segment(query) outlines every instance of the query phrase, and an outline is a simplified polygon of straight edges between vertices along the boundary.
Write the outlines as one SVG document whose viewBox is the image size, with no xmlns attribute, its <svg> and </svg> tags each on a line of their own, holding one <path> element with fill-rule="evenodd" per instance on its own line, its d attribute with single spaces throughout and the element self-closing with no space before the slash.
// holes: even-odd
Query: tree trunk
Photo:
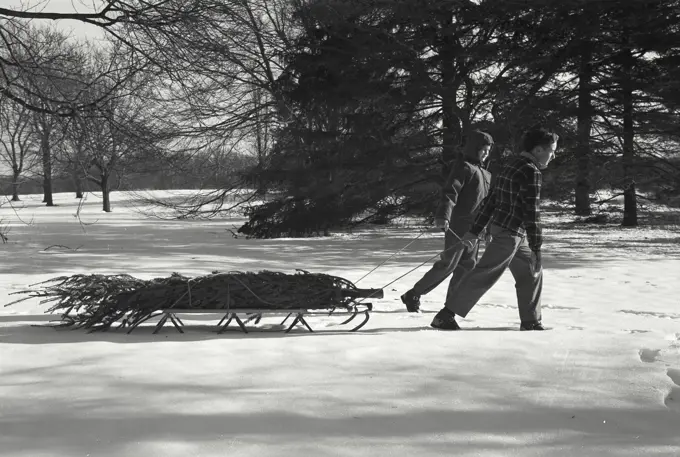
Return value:
<svg viewBox="0 0 680 457">
<path fill-rule="evenodd" d="M 633 227 L 638 225 L 636 193 L 636 189 L 634 177 L 634 139 L 635 135 L 634 126 L 634 112 L 633 87 L 631 73 L 633 69 L 633 58 L 631 50 L 627 43 L 628 39 L 627 33 L 624 31 L 624 44 L 625 48 L 622 57 L 622 91 L 623 113 L 623 159 L 624 181 L 624 209 L 622 226 Z"/>
<path fill-rule="evenodd" d="M 79 175 L 77 170 L 72 171 L 72 175 L 74 182 L 76 195 L 76 199 L 82 199 L 83 197 L 83 181 Z"/>
<path fill-rule="evenodd" d="M 82 199 L 84 195 L 84 185 L 86 178 L 82 170 L 83 164 L 87 161 L 86 154 L 84 150 L 85 139 L 85 134 L 81 133 L 77 138 L 76 147 L 76 159 L 71 166 L 71 171 L 75 186 L 76 199 Z"/>
<path fill-rule="evenodd" d="M 109 176 L 106 174 L 102 174 L 100 183 L 101 185 L 102 196 L 103 206 L 103 212 L 111 212 L 110 196 L 109 181 Z"/>
<path fill-rule="evenodd" d="M 43 202 L 48 206 L 54 206 L 53 200 L 52 181 L 52 168 L 50 144 L 50 134 L 51 127 L 45 124 L 43 128 L 41 139 L 42 165 L 43 169 L 43 183 L 44 197 Z"/>
<path fill-rule="evenodd" d="M 457 109 L 457 91 L 460 81 L 456 72 L 456 45 L 449 30 L 454 27 L 452 14 L 448 13 L 443 15 L 440 25 L 440 31 L 442 44 L 439 52 L 441 69 L 442 121 L 442 159 L 444 163 L 444 180 L 449 175 L 450 167 L 456 157 L 456 153 L 461 140 L 462 132 L 461 121 L 456 113 Z"/>
<path fill-rule="evenodd" d="M 11 201 L 17 202 L 20 201 L 19 194 L 19 189 L 20 185 L 19 181 L 20 173 L 21 173 L 18 169 L 14 169 L 13 171 L 12 192 L 12 197 Z"/>
<path fill-rule="evenodd" d="M 456 156 L 457 145 L 460 143 L 460 126 L 458 118 L 454 112 L 456 105 L 456 95 L 445 89 L 442 104 L 443 113 L 442 118 L 442 157 L 445 163 L 452 163 Z"/>
<path fill-rule="evenodd" d="M 591 215 L 590 202 L 589 161 L 590 155 L 590 141 L 592 125 L 592 75 L 590 42 L 585 41 L 582 47 L 580 58 L 578 102 L 577 118 L 578 140 L 576 149 L 577 169 L 575 187 L 575 214 L 580 215 Z"/>
</svg>

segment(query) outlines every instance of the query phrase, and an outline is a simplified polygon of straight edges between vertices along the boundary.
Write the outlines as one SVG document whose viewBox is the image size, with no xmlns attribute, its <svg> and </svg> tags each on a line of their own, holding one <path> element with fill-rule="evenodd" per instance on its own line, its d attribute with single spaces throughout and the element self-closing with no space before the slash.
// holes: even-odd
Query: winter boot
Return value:
<svg viewBox="0 0 680 457">
<path fill-rule="evenodd" d="M 520 326 L 520 331 L 542 331 L 546 329 L 542 326 L 541 322 L 536 321 L 533 321 L 529 322 L 522 322 Z"/>
<path fill-rule="evenodd" d="M 416 294 L 413 290 L 410 290 L 401 296 L 401 300 L 406 306 L 408 312 L 419 312 L 420 308 L 420 296 Z"/>
<path fill-rule="evenodd" d="M 459 330 L 461 329 L 455 319 L 455 313 L 446 308 L 441 309 L 434 318 L 431 324 L 431 327 L 441 330 Z"/>
</svg>

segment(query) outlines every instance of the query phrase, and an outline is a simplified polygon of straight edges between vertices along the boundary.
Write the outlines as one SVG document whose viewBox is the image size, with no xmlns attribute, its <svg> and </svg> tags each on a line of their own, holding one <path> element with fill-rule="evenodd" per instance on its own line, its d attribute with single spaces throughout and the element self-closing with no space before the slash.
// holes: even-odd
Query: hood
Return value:
<svg viewBox="0 0 680 457">
<path fill-rule="evenodd" d="M 493 145 L 493 138 L 487 133 L 478 130 L 474 130 L 468 134 L 466 143 L 463 152 L 464 160 L 479 164 L 482 162 L 480 154 L 480 150 L 485 146 L 489 145 Z"/>
</svg>

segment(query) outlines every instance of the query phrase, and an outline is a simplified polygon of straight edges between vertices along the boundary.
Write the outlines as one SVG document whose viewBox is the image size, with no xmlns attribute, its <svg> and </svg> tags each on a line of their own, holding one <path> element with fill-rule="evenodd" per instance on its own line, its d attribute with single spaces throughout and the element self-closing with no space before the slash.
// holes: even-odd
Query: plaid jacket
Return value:
<svg viewBox="0 0 680 457">
<path fill-rule="evenodd" d="M 479 236 L 490 222 L 506 229 L 518 236 L 527 237 L 528 244 L 533 251 L 539 251 L 542 245 L 543 240 L 539 205 L 542 182 L 542 176 L 541 172 L 531 157 L 527 154 L 523 154 L 506 166 L 499 174 L 491 192 L 470 230 L 475 235 Z"/>
</svg>

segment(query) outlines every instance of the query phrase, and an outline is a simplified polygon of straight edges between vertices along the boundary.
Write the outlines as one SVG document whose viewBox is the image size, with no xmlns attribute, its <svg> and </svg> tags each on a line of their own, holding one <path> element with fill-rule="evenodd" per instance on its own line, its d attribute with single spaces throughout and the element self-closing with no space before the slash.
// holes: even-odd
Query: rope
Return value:
<svg viewBox="0 0 680 457">
<path fill-rule="evenodd" d="M 238 282 L 246 289 L 257 299 L 261 302 L 272 306 L 276 308 L 278 308 L 279 307 L 275 304 L 267 301 L 258 296 L 256 293 L 243 282 L 234 275 L 234 276 L 231 277 Z"/>
<path fill-rule="evenodd" d="M 379 289 L 377 290 L 382 290 L 388 287 L 411 273 L 437 257 L 441 256 L 444 253 L 452 249 L 457 248 L 458 244 L 462 243 L 462 239 L 459 237 L 449 228 L 448 230 L 456 236 L 460 241 L 455 244 L 431 257 L 409 271 L 388 283 Z M 365 299 L 370 298 L 373 294 L 363 298 L 355 304 L 362 303 Z"/>
<path fill-rule="evenodd" d="M 187 291 L 185 292 L 172 303 L 168 308 L 174 308 L 177 303 L 188 294 L 189 296 L 189 307 L 193 307 L 191 305 L 192 301 L 191 296 L 191 288 L 190 284 L 193 278 L 189 278 L 187 281 Z"/>
<path fill-rule="evenodd" d="M 355 284 L 359 283 L 360 281 L 364 279 L 371 274 L 376 270 L 381 267 L 390 260 L 397 255 L 407 248 L 421 237 L 426 231 L 424 228 L 416 237 L 405 246 L 399 250 L 394 253 L 389 257 L 371 270 L 354 283 Z"/>
<path fill-rule="evenodd" d="M 426 260 L 412 269 L 388 283 L 378 290 L 384 289 L 403 278 L 432 260 L 446 252 L 457 247 L 458 244 L 463 242 L 461 238 L 449 227 L 447 227 L 447 231 L 451 232 L 459 241 L 452 246 L 440 252 Z M 423 229 L 417 236 L 406 245 L 394 253 L 354 283 L 355 284 L 364 279 L 368 276 L 411 245 L 420 238 L 423 234 L 427 232 L 427 229 Z M 263 303 L 270 305 L 276 308 L 277 305 L 261 298 L 255 292 L 239 279 L 234 276 L 233 278 L 238 282 L 258 300 Z M 189 293 L 189 297 L 190 305 L 191 307 L 191 292 L 190 279 L 187 283 L 188 289 L 171 307 L 173 307 L 183 297 Z M 359 304 L 372 296 L 372 294 L 354 303 Z M 230 306 L 229 299 L 228 302 L 227 309 L 229 310 Z"/>
</svg>

